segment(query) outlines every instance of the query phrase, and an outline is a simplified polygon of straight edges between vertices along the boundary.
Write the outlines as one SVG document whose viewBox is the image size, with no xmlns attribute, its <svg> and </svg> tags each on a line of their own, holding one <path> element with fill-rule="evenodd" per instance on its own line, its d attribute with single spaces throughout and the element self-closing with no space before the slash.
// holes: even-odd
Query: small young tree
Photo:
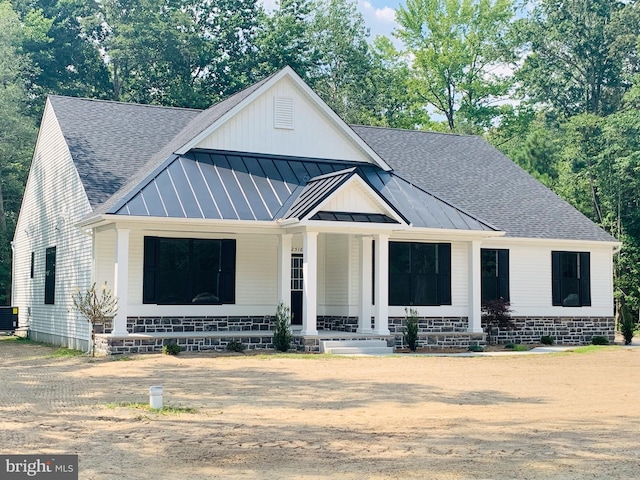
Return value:
<svg viewBox="0 0 640 480">
<path fill-rule="evenodd" d="M 482 306 L 482 326 L 487 330 L 488 343 L 492 345 L 492 334 L 494 329 L 503 330 L 511 330 L 516 327 L 511 318 L 511 312 L 510 303 L 501 297 L 501 298 L 484 302 Z"/>
<path fill-rule="evenodd" d="M 416 309 L 410 308 L 405 308 L 404 341 L 407 345 L 411 351 L 416 351 L 418 344 L 418 334 L 419 330 L 418 321 L 418 313 Z"/>
<path fill-rule="evenodd" d="M 285 352 L 289 350 L 291 342 L 293 338 L 291 331 L 291 315 L 290 308 L 283 303 L 280 303 L 277 308 L 275 316 L 274 325 L 273 343 L 276 350 L 281 352 Z"/>
<path fill-rule="evenodd" d="M 618 309 L 618 327 L 624 339 L 625 345 L 630 345 L 631 343 L 637 326 L 629 310 L 626 306 L 626 302 L 621 297 Z"/>
<path fill-rule="evenodd" d="M 117 314 L 117 304 L 118 300 L 107 287 L 106 282 L 101 289 L 101 293 L 98 294 L 95 283 L 83 293 L 79 288 L 72 297 L 74 308 L 86 318 L 90 324 L 91 338 L 91 353 L 93 357 L 95 353 L 95 335 L 94 328 L 95 324 L 103 323 L 107 320 L 111 319 Z"/>
</svg>

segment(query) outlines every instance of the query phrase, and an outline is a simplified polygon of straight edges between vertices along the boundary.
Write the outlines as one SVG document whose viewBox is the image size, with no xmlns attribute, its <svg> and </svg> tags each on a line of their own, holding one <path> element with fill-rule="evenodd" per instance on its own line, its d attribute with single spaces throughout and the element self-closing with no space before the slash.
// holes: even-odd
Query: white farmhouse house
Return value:
<svg viewBox="0 0 640 480">
<path fill-rule="evenodd" d="M 612 258 L 620 243 L 480 138 L 472 136 L 347 125 L 290 68 L 286 68 L 205 111 L 52 96 L 47 101 L 14 240 L 13 304 L 20 307 L 20 323 L 34 339 L 77 348 L 88 348 L 89 326 L 71 306 L 74 291 L 106 283 L 119 299 L 119 310 L 113 321 L 101 327 L 97 348 L 105 353 L 159 351 L 166 342 L 176 342 L 190 350 L 222 349 L 232 340 L 239 340 L 254 349 L 272 346 L 271 319 L 280 301 L 292 307 L 295 345 L 302 350 L 321 351 L 325 340 L 383 340 L 390 346 L 401 345 L 405 306 L 418 310 L 421 347 L 461 347 L 486 341 L 481 324 L 481 302 L 501 297 L 510 301 L 517 329 L 499 333 L 504 341 L 538 342 L 543 334 L 565 343 L 586 343 L 596 334 L 613 339 Z"/>
</svg>

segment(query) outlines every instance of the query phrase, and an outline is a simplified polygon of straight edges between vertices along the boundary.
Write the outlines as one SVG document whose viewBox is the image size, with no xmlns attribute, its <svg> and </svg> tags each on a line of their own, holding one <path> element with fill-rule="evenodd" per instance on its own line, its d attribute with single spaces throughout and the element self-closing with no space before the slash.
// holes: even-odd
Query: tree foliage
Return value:
<svg viewBox="0 0 640 480">
<path fill-rule="evenodd" d="M 566 118 L 581 113 L 604 115 L 616 112 L 624 93 L 629 87 L 629 77 L 638 69 L 637 58 L 638 8 L 636 2 L 621 2 L 617 0 L 572 0 L 561 2 L 554 0 L 540 0 L 531 17 L 521 20 L 518 27 L 521 40 L 525 42 L 530 52 L 518 74 L 526 93 L 533 101 L 550 105 Z"/>
<path fill-rule="evenodd" d="M 463 126 L 472 130 L 490 125 L 492 119 L 498 115 L 500 109 L 495 102 L 506 97 L 511 84 L 510 77 L 499 73 L 501 64 L 513 61 L 513 47 L 507 34 L 514 12 L 512 0 L 407 0 L 406 5 L 397 10 L 397 20 L 400 26 L 396 34 L 413 57 L 412 79 L 411 88 L 423 99 L 424 103 L 446 117 L 449 130 L 460 130 Z"/>
</svg>

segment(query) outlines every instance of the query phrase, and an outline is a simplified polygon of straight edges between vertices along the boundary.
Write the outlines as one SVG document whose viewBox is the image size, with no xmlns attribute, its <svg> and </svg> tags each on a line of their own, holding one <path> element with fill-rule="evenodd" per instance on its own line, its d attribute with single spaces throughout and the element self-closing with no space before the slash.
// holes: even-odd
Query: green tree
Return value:
<svg viewBox="0 0 640 480">
<path fill-rule="evenodd" d="M 110 75 L 112 99 L 176 106 L 204 108 L 223 97 L 236 92 L 248 84 L 258 8 L 255 0 L 219 0 L 215 2 L 204 0 L 103 0 L 92 24 L 101 25 L 100 29 L 89 28 L 86 33 L 92 35 L 92 41 L 99 50 Z"/>
<path fill-rule="evenodd" d="M 29 78 L 29 93 L 35 100 L 32 104 L 32 115 L 39 117 L 44 104 L 42 98 L 48 94 L 55 94 L 99 98 L 108 97 L 109 88 L 108 73 L 100 57 L 99 52 L 86 36 L 86 30 L 98 28 L 95 23 L 90 22 L 98 7 L 98 3 L 93 0 L 15 0 L 15 7 L 24 25 L 24 33 L 22 47 L 24 54 L 28 56 L 34 67 Z"/>
<path fill-rule="evenodd" d="M 551 106 L 564 116 L 569 117 L 581 113 L 604 115 L 616 112 L 624 93 L 629 87 L 628 80 L 637 68 L 637 40 L 640 29 L 637 1 L 623 2 L 616 0 L 572 0 L 561 2 L 554 0 L 540 0 L 530 17 L 520 21 L 517 30 L 529 53 L 517 75 L 523 86 L 524 93 L 534 102 Z"/>
<path fill-rule="evenodd" d="M 339 115 L 349 123 L 360 123 L 369 116 L 369 105 L 372 88 L 371 77 L 372 58 L 367 40 L 368 32 L 361 15 L 357 10 L 357 4 L 352 0 L 317 0 L 314 4 L 314 14 L 308 32 L 312 43 L 317 50 L 317 60 L 307 77 L 311 86 L 326 103 Z"/>
<path fill-rule="evenodd" d="M 286 66 L 293 68 L 297 74 L 304 78 L 308 76 L 318 61 L 318 50 L 313 43 L 309 32 L 310 24 L 313 18 L 313 5 L 311 0 L 282 0 L 274 11 L 270 14 L 263 11 L 260 15 L 259 30 L 256 36 L 256 46 L 258 61 L 254 73 L 257 78 L 274 72 Z"/>
<path fill-rule="evenodd" d="M 500 112 L 497 101 L 506 97 L 511 85 L 510 75 L 500 74 L 500 67 L 513 60 L 513 47 L 507 32 L 515 11 L 511 0 L 407 0 L 406 6 L 398 8 L 396 17 L 400 26 L 395 34 L 413 57 L 412 80 L 411 88 L 421 97 L 424 103 L 446 118 L 447 125 L 450 130 L 462 129 L 476 131 L 481 127 L 487 127 Z"/>
<path fill-rule="evenodd" d="M 10 244 L 14 231 L 35 137 L 35 122 L 23 113 L 29 105 L 29 98 L 25 89 L 25 82 L 32 70 L 28 58 L 20 51 L 24 40 L 24 27 L 8 1 L 0 1 L 0 133 L 0 208 L 0 305 L 10 303 L 11 267 L 11 251 Z"/>
</svg>

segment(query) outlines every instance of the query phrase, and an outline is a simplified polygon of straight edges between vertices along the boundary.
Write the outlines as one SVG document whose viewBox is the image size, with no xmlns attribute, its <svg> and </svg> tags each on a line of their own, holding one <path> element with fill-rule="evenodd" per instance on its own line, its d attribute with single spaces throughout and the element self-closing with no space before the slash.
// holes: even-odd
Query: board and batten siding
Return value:
<svg viewBox="0 0 640 480">
<path fill-rule="evenodd" d="M 14 240 L 14 258 L 13 299 L 15 305 L 19 307 L 20 326 L 28 326 L 34 339 L 75 348 L 87 349 L 89 338 L 89 323 L 72 308 L 72 296 L 77 288 L 85 289 L 91 286 L 92 254 L 92 238 L 74 226 L 77 221 L 92 211 L 85 192 L 50 103 L 47 101 L 22 204 Z M 44 305 L 45 287 L 45 252 L 48 247 L 56 247 L 55 304 Z M 34 279 L 30 278 L 31 251 L 35 254 Z"/>
<path fill-rule="evenodd" d="M 198 144 L 196 148 L 203 148 L 250 152 L 265 154 L 284 155 L 360 161 L 367 162 L 372 161 L 355 145 L 353 140 L 344 135 L 328 118 L 316 104 L 310 99 L 289 78 L 285 78 L 266 91 Z M 274 128 L 275 97 L 293 99 L 293 128 Z"/>
</svg>

